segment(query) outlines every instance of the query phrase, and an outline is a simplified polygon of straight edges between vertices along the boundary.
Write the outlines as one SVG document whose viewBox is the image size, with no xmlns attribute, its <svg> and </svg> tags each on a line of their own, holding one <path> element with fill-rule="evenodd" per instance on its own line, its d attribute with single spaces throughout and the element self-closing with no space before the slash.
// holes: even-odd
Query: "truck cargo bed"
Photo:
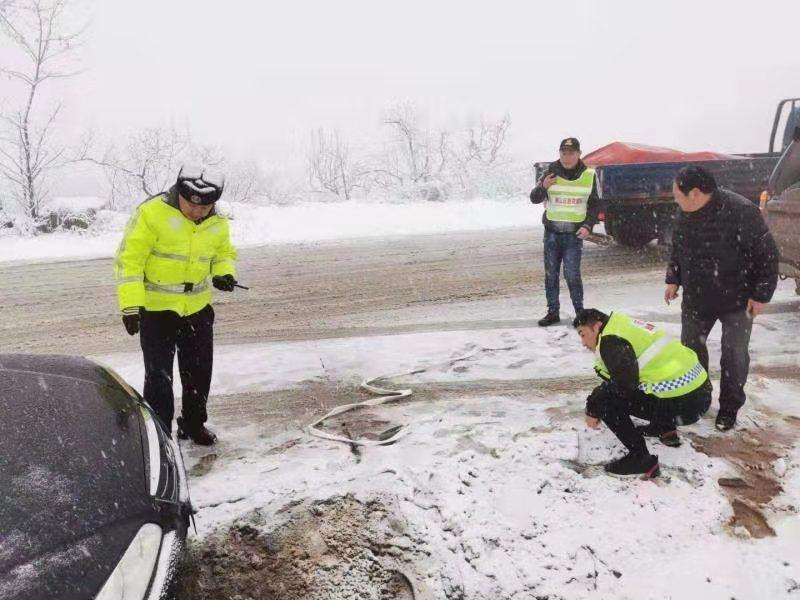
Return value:
<svg viewBox="0 0 800 600">
<path fill-rule="evenodd" d="M 611 165 L 598 168 L 598 193 L 605 203 L 637 203 L 672 202 L 672 183 L 679 170 L 688 164 L 701 166 L 709 170 L 715 177 L 720 186 L 738 193 L 757 203 L 761 193 L 765 190 L 771 173 L 779 158 L 777 155 L 765 155 L 760 157 L 744 157 L 733 160 L 720 160 L 684 162 L 642 163 L 637 164 Z"/>
</svg>

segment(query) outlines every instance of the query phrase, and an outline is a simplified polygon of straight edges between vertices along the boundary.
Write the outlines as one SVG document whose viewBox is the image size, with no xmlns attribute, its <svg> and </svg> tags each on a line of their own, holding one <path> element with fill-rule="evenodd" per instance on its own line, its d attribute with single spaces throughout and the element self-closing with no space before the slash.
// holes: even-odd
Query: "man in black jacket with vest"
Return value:
<svg viewBox="0 0 800 600">
<path fill-rule="evenodd" d="M 666 276 L 665 302 L 677 299 L 679 287 L 683 287 L 682 317 L 682 343 L 695 351 L 702 365 L 708 370 L 707 336 L 717 321 L 722 324 L 721 374 L 719 401 L 720 407 L 715 426 L 722 432 L 734 428 L 738 411 L 745 402 L 744 388 L 749 370 L 749 343 L 753 319 L 760 314 L 771 299 L 777 284 L 778 266 L 778 249 L 757 206 L 738 194 L 718 188 L 713 176 L 701 166 L 687 166 L 679 172 L 673 184 L 673 192 L 680 209 L 675 222 L 672 253 Z"/>
<path fill-rule="evenodd" d="M 619 313 L 605 314 L 595 309 L 586 309 L 576 317 L 574 324 L 584 347 L 596 354 L 595 372 L 605 381 L 592 391 L 586 402 L 586 425 L 595 430 L 602 420 L 629 451 L 627 455 L 606 465 L 606 471 L 614 475 L 645 474 L 652 477 L 658 473 L 658 457 L 650 454 L 644 437 L 658 437 L 664 446 L 677 447 L 681 445 L 676 426 L 694 424 L 707 410 L 711 401 L 712 390 L 706 371 L 697 367 L 699 361 L 695 353 L 677 343 L 654 326 Z M 630 416 L 648 420 L 649 424 L 635 426 Z M 653 381 L 653 368 L 667 380 Z"/>
<path fill-rule="evenodd" d="M 583 308 L 583 287 L 581 275 L 581 262 L 583 241 L 589 236 L 598 220 L 600 201 L 598 197 L 594 170 L 588 168 L 581 159 L 580 142 L 575 138 L 565 138 L 560 144 L 558 160 L 551 163 L 546 174 L 541 178 L 530 194 L 530 201 L 535 204 L 545 203 L 546 207 L 542 220 L 545 229 L 544 240 L 545 284 L 548 309 L 546 316 L 537 322 L 541 326 L 549 326 L 560 322 L 559 282 L 562 261 L 564 266 L 564 274 L 576 316 Z"/>
</svg>

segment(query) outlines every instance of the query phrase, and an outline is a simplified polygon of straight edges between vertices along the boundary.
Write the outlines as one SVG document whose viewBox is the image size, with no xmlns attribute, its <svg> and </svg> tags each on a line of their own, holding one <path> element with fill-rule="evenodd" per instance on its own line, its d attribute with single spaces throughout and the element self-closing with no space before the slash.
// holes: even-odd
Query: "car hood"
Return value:
<svg viewBox="0 0 800 600">
<path fill-rule="evenodd" d="M 138 401 L 123 390 L 106 370 L 84 359 L 1 355 L 0 360 L 0 479 L 3 483 L 0 501 L 0 580 L 21 566 L 33 564 L 39 559 L 78 548 L 86 548 L 83 564 L 107 561 L 116 562 L 147 515 L 153 513 L 153 501 L 148 492 L 143 445 L 144 441 Z M 118 538 L 127 528 L 132 531 L 129 537 Z M 88 540 L 97 545 L 81 546 Z M 116 532 L 110 537 L 99 532 Z"/>
<path fill-rule="evenodd" d="M 19 600 L 39 600 L 43 598 L 57 598 L 61 600 L 83 600 L 94 597 L 102 587 L 114 569 L 141 525 L 137 520 L 113 524 L 83 539 L 74 539 L 64 546 L 50 548 L 43 553 L 17 564 L 8 570 L 0 571 L 0 598 Z M 15 546 L 26 546 L 26 540 L 19 534 L 3 540 L 0 551 L 13 550 Z"/>
</svg>

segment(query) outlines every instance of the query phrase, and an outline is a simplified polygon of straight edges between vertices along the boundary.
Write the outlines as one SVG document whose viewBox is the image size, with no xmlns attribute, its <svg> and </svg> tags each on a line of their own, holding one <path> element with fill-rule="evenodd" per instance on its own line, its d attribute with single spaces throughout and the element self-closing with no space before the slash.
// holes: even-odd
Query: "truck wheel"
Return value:
<svg viewBox="0 0 800 600">
<path fill-rule="evenodd" d="M 609 206 L 606 211 L 606 231 L 619 244 L 627 247 L 640 248 L 646 245 L 658 236 L 657 218 L 654 209 L 646 207 L 631 207 L 623 205 L 621 206 Z"/>
<path fill-rule="evenodd" d="M 675 214 L 674 210 L 663 210 L 656 216 L 656 225 L 658 244 L 662 246 L 671 246 L 674 227 Z"/>
<path fill-rule="evenodd" d="M 614 228 L 614 239 L 621 245 L 636 248 L 641 248 L 657 237 L 655 229 L 649 225 L 629 224 L 618 223 Z"/>
</svg>

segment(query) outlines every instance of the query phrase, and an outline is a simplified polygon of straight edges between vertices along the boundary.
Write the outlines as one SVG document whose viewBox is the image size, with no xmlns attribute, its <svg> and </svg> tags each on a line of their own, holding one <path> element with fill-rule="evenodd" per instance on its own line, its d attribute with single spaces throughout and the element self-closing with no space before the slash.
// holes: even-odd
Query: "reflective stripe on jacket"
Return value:
<svg viewBox="0 0 800 600">
<path fill-rule="evenodd" d="M 633 348 L 639 368 L 639 389 L 643 392 L 665 398 L 681 396 L 697 389 L 709 378 L 706 371 L 700 364 L 694 351 L 681 344 L 679 340 L 671 338 L 661 329 L 652 324 L 637 320 L 621 313 L 613 313 L 600 333 L 597 346 L 595 369 L 600 376 L 610 380 L 610 375 L 600 356 L 600 348 L 604 336 L 615 336 L 626 340 Z"/>
<path fill-rule="evenodd" d="M 192 315 L 211 303 L 211 277 L 229 274 L 235 276 L 236 251 L 230 240 L 229 223 L 226 217 L 214 214 L 197 224 L 185 217 L 180 210 L 168 204 L 166 194 L 145 201 L 138 207 L 129 220 L 116 254 L 114 269 L 120 310 L 141 306 L 151 311 L 171 310 L 182 316 Z"/>
</svg>

